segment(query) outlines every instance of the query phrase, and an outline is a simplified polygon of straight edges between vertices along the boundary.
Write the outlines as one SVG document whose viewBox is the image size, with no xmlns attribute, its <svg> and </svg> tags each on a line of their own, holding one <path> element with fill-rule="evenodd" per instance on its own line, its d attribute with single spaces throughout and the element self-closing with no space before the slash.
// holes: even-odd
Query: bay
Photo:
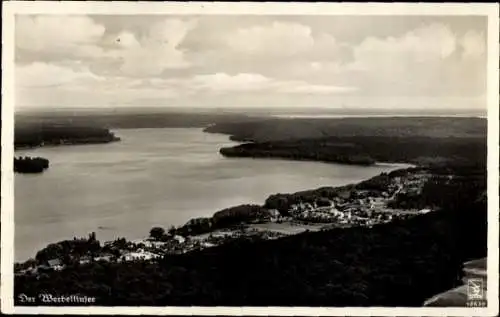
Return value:
<svg viewBox="0 0 500 317">
<path fill-rule="evenodd" d="M 50 168 L 43 173 L 33 175 L 15 174 L 15 261 L 22 261 L 35 256 L 36 252 L 51 243 L 95 232 L 101 242 L 123 237 L 134 239 L 145 237 L 153 226 L 169 227 L 181 225 L 193 218 L 211 216 L 214 212 L 234 205 L 250 203 L 262 204 L 270 194 L 295 192 L 325 186 L 338 186 L 357 182 L 405 165 L 379 164 L 369 167 L 315 162 L 237 158 L 225 158 L 218 153 L 219 147 L 235 145 L 226 135 L 205 133 L 197 128 L 169 128 L 165 129 L 130 129 L 113 131 L 123 140 L 116 143 L 50 147 L 16 151 L 15 155 L 41 156 L 50 160 Z"/>
</svg>

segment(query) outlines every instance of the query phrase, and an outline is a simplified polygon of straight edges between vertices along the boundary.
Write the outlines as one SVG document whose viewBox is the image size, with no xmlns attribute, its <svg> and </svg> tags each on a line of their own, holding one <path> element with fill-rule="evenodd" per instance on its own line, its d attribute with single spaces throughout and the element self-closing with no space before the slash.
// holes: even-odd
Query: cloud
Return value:
<svg viewBox="0 0 500 317">
<path fill-rule="evenodd" d="M 254 26 L 245 28 L 241 28 L 227 35 L 226 39 L 229 47 L 236 52 L 248 54 L 260 54 L 296 55 L 308 50 L 314 45 L 314 40 L 311 34 L 311 30 L 309 27 L 293 23 L 275 22 L 268 26 Z"/>
<path fill-rule="evenodd" d="M 117 44 L 120 48 L 125 50 L 131 48 L 136 48 L 140 46 L 141 45 L 137 39 L 136 38 L 134 34 L 128 31 L 122 31 L 117 35 L 115 41 L 119 44 Z"/>
<path fill-rule="evenodd" d="M 483 50 L 479 44 L 481 36 L 474 32 L 466 34 L 462 37 L 451 30 L 449 25 L 434 23 L 428 25 L 424 25 L 405 33 L 398 37 L 388 37 L 384 38 L 368 37 L 359 44 L 353 47 L 353 61 L 337 68 L 337 73 L 341 72 L 346 76 L 347 80 L 357 82 L 362 92 L 370 94 L 391 96 L 398 95 L 422 95 L 427 96 L 446 95 L 455 96 L 481 94 L 484 90 L 482 78 L 486 78 L 478 64 L 462 58 L 462 56 L 480 56 Z"/>
<path fill-rule="evenodd" d="M 419 63 L 440 60 L 448 57 L 456 51 L 457 43 L 455 36 L 447 26 L 439 24 L 431 24 L 433 25 L 423 26 L 407 33 L 400 37 L 395 37 L 381 38 L 371 37 L 367 38 L 353 49 L 357 69 L 372 68 L 383 68 L 391 65 L 396 66 L 403 64 Z"/>
<path fill-rule="evenodd" d="M 283 93 L 312 94 L 312 95 L 325 94 L 337 94 L 350 93 L 354 92 L 358 90 L 358 88 L 354 87 L 337 86 L 327 85 L 320 85 L 310 84 L 306 82 L 300 81 L 289 81 L 283 83 L 283 87 L 278 90 Z"/>
<path fill-rule="evenodd" d="M 232 76 L 224 73 L 215 73 L 217 74 L 201 75 L 196 75 L 192 80 L 192 82 L 196 88 L 216 92 L 226 92 L 249 91 L 262 90 L 268 88 L 272 81 L 272 80 L 259 74 L 247 74 L 243 73 Z"/>
<path fill-rule="evenodd" d="M 467 32 L 461 39 L 460 44 L 463 49 L 463 58 L 479 58 L 484 56 L 486 50 L 485 33 L 472 30 Z"/>
<path fill-rule="evenodd" d="M 139 35 L 125 28 L 115 35 L 106 33 L 106 28 L 101 24 L 96 23 L 92 18 L 84 16 L 54 16 L 19 16 L 16 26 L 16 47 L 22 51 L 30 52 L 34 56 L 42 58 L 46 55 L 52 56 L 51 60 L 79 60 L 84 59 L 91 63 L 102 65 L 102 61 L 107 61 L 109 68 L 115 75 L 138 76 L 147 76 L 161 74 L 164 70 L 183 68 L 190 66 L 179 46 L 187 34 L 196 24 L 196 20 L 164 19 L 151 24 L 144 34 Z M 118 62 L 119 67 L 115 68 Z"/>
<path fill-rule="evenodd" d="M 275 21 L 269 24 L 251 26 L 239 28 L 231 32 L 226 33 L 223 40 L 226 44 L 234 53 L 257 57 L 259 56 L 274 57 L 300 57 L 322 56 L 332 58 L 338 51 L 341 48 L 332 35 L 323 32 L 315 34 L 310 26 L 305 25 L 298 23 Z"/>
<path fill-rule="evenodd" d="M 241 102 L 260 104 L 317 103 L 329 104 L 341 99 L 348 100 L 350 96 L 366 98 L 379 98 L 383 104 L 400 97 L 403 101 L 418 97 L 465 97 L 483 95 L 486 90 L 486 42 L 484 25 L 477 22 L 462 23 L 463 16 L 450 19 L 435 17 L 429 20 L 414 18 L 410 24 L 404 19 L 356 17 L 355 27 L 346 16 L 339 20 L 335 17 L 223 16 L 133 16 L 45 16 L 19 16 L 16 21 L 16 86 L 27 103 L 54 102 L 68 103 L 79 102 L 113 104 L 148 100 L 189 101 L 195 104 L 228 102 L 236 97 Z"/>
<path fill-rule="evenodd" d="M 259 74 L 254 74 L 242 73 L 234 75 L 230 75 L 223 73 L 204 75 L 195 76 L 189 83 L 191 87 L 218 93 L 261 91 L 291 94 L 331 94 L 352 92 L 357 89 L 353 87 L 342 87 L 326 85 L 318 85 L 310 84 L 304 81 L 288 80 L 281 80 L 269 78 Z"/>
<path fill-rule="evenodd" d="M 175 87 L 163 84 L 163 88 L 155 85 L 139 85 L 142 80 L 121 76 L 108 76 L 104 77 L 96 75 L 79 63 L 73 63 L 68 66 L 55 65 L 41 62 L 36 62 L 29 64 L 16 66 L 15 75 L 16 106 L 44 107 L 49 105 L 66 106 L 91 106 L 120 105 L 133 103 L 140 99 L 146 99 L 166 100 L 177 97 L 179 92 Z"/>
<path fill-rule="evenodd" d="M 116 38 L 118 48 L 109 52 L 107 56 L 121 60 L 120 70 L 122 75 L 136 77 L 158 75 L 166 70 L 173 69 L 180 69 L 188 67 L 192 64 L 186 59 L 183 51 L 179 49 L 179 46 L 187 34 L 196 24 L 195 20 L 186 21 L 177 19 L 167 19 L 153 24 L 145 35 L 139 38 L 129 32 L 122 32 Z"/>
<path fill-rule="evenodd" d="M 69 58 L 76 57 L 97 57 L 102 53 L 102 49 L 96 45 L 105 33 L 105 27 L 94 22 L 91 18 L 84 16 L 37 15 L 36 16 L 22 15 L 16 16 L 15 41 L 16 47 L 23 50 L 35 52 L 39 54 L 55 54 Z"/>
<path fill-rule="evenodd" d="M 97 76 L 84 67 L 77 67 L 80 69 L 73 69 L 52 64 L 40 62 L 36 62 L 28 65 L 17 65 L 15 71 L 15 80 L 17 86 L 26 88 L 31 87 L 46 87 L 86 85 L 97 82 L 101 82 L 105 80 L 104 78 Z"/>
<path fill-rule="evenodd" d="M 477 87 L 477 93 L 482 93 L 480 85 L 472 81 L 482 75 L 468 77 L 450 69 L 457 68 L 470 73 L 477 69 L 477 65 L 465 65 L 466 61 L 456 60 L 459 55 L 480 57 L 481 47 L 477 32 L 464 35 L 460 34 L 445 23 L 423 23 L 405 31 L 397 30 L 394 35 L 384 36 L 368 36 L 358 42 L 341 42 L 336 39 L 334 30 L 319 28 L 315 29 L 309 25 L 281 20 L 253 25 L 249 25 L 220 32 L 223 40 L 216 47 L 216 41 L 212 39 L 209 52 L 201 50 L 196 56 L 196 64 L 199 69 L 216 73 L 256 73 L 283 81 L 299 81 L 308 83 L 309 88 L 297 88 L 293 91 L 308 91 L 308 95 L 341 93 L 354 90 L 343 87 L 356 87 L 358 94 L 385 96 L 395 95 L 446 94 L 472 94 Z"/>
</svg>

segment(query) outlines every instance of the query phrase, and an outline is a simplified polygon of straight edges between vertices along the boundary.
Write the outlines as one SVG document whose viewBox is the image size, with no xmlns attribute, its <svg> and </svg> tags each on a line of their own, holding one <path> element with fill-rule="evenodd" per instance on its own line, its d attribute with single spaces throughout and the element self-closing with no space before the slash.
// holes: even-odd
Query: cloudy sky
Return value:
<svg viewBox="0 0 500 317">
<path fill-rule="evenodd" d="M 485 108 L 486 76 L 486 18 L 467 16 L 444 17 L 392 16 L 172 16 L 115 16 L 110 15 L 82 16 L 17 15 L 15 27 L 15 72 L 16 108 L 41 107 L 106 107 L 149 106 L 204 107 L 292 106 L 297 107 L 318 106 L 322 107 Z"/>
</svg>

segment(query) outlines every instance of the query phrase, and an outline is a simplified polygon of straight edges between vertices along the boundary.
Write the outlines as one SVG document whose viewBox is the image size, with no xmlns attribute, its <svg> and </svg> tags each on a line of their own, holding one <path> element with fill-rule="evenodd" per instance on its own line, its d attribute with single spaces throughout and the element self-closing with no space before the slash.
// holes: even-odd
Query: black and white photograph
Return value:
<svg viewBox="0 0 500 317">
<path fill-rule="evenodd" d="M 47 2 L 44 6 L 12 1 L 3 20 L 2 105 L 2 311 L 29 314 L 52 308 L 173 307 L 192 313 L 225 314 L 215 308 L 260 307 L 268 315 L 289 315 L 297 307 L 296 315 L 309 315 L 308 309 L 327 309 L 320 314 L 363 315 L 380 308 L 380 315 L 437 316 L 449 309 L 449 316 L 498 316 L 498 4 L 478 4 L 444 7 L 422 4 L 363 6 L 335 4 L 219 3 L 91 3 Z"/>
</svg>

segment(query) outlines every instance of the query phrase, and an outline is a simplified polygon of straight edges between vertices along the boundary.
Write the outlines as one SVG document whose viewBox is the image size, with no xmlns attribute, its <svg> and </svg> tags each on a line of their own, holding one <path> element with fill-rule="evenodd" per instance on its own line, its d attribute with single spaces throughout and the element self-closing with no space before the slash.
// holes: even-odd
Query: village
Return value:
<svg viewBox="0 0 500 317">
<path fill-rule="evenodd" d="M 372 226 L 379 223 L 389 222 L 394 218 L 420 214 L 432 211 L 428 208 L 422 209 L 401 209 L 390 207 L 389 204 L 399 195 L 413 195 L 418 196 L 421 192 L 424 185 L 430 177 L 430 174 L 422 172 L 392 178 L 391 184 L 387 187 L 385 191 L 361 190 L 356 190 L 336 197 L 330 200 L 323 199 L 320 204 L 316 202 L 310 203 L 301 203 L 293 205 L 287 217 L 281 216 L 277 210 L 269 210 L 272 216 L 271 221 L 280 223 L 287 222 L 317 224 L 322 223 L 341 227 L 361 225 L 368 226 Z"/>
<path fill-rule="evenodd" d="M 229 240 L 244 237 L 253 237 L 259 239 L 276 239 L 284 235 L 273 231 L 265 232 L 255 229 L 242 228 L 238 230 L 233 230 L 219 231 L 205 235 L 184 237 L 179 235 L 171 236 L 165 235 L 159 242 L 156 238 L 150 237 L 128 241 L 123 238 L 105 242 L 104 245 L 97 250 L 90 251 L 83 255 L 77 254 L 68 254 L 46 260 L 38 261 L 31 259 L 21 264 L 16 263 L 14 270 L 16 275 L 30 274 L 35 275 L 49 271 L 60 271 L 70 265 L 85 265 L 98 262 L 113 262 L 148 261 L 159 259 L 165 255 L 180 254 L 216 246 L 228 242 Z M 88 238 L 75 239 L 70 241 L 75 243 L 84 244 L 95 239 L 95 233 L 91 233 Z"/>
<path fill-rule="evenodd" d="M 105 242 L 103 246 L 90 247 L 88 252 L 71 253 L 41 261 L 29 260 L 22 264 L 16 264 L 15 274 L 37 274 L 49 270 L 61 270 L 70 265 L 84 265 L 97 262 L 113 262 L 146 261 L 154 260 L 170 254 L 180 254 L 217 246 L 226 243 L 231 240 L 245 237 L 270 240 L 306 231 L 312 231 L 325 230 L 336 227 L 366 226 L 371 227 L 377 224 L 389 222 L 396 218 L 405 217 L 430 212 L 430 208 L 417 210 L 392 208 L 388 205 L 400 194 L 418 195 L 431 175 L 424 172 L 419 172 L 391 178 L 391 182 L 384 191 L 356 190 L 333 198 L 311 203 L 301 203 L 292 205 L 286 216 L 282 215 L 278 210 L 268 210 L 268 217 L 229 228 L 216 230 L 203 234 L 185 236 L 167 233 L 161 228 L 156 228 L 159 232 L 153 234 L 153 229 L 147 238 L 129 241 L 123 238 Z M 81 238 L 62 242 L 77 245 L 84 249 L 88 246 L 96 244 L 95 233 L 91 233 L 88 238 Z"/>
</svg>

